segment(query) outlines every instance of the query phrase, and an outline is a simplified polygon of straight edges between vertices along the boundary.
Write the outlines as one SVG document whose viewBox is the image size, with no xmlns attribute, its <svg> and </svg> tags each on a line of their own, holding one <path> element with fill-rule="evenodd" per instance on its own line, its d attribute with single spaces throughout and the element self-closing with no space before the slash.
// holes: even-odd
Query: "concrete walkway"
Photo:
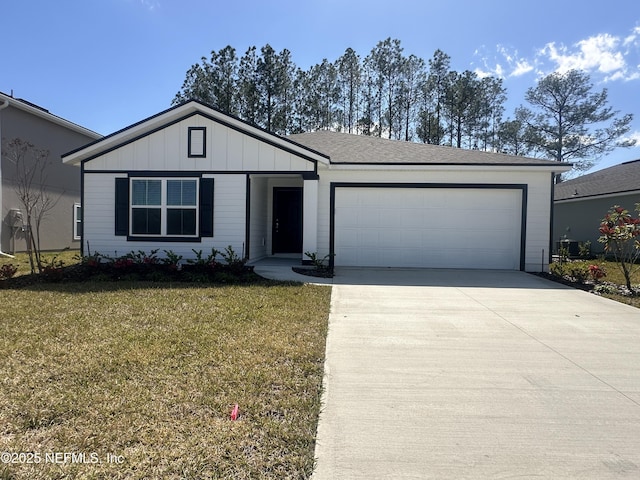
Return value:
<svg viewBox="0 0 640 480">
<path fill-rule="evenodd" d="M 312 480 L 363 479 L 396 479 L 591 478 L 640 478 L 640 310 L 520 272 L 439 270 L 338 269 L 333 285 L 322 410 L 316 448 L 317 467 Z"/>
<path fill-rule="evenodd" d="M 288 281 L 329 285 L 333 284 L 333 278 L 324 279 L 300 274 L 293 271 L 292 267 L 296 266 L 300 267 L 301 263 L 300 258 L 276 257 L 268 257 L 248 264 L 254 266 L 254 272 L 264 278 L 281 281 Z"/>
</svg>

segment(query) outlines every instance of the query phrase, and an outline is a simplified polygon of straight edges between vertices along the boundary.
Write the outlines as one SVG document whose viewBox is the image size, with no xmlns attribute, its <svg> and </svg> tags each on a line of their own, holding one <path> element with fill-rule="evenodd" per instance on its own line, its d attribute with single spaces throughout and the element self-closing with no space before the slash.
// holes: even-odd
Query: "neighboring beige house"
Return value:
<svg viewBox="0 0 640 480">
<path fill-rule="evenodd" d="M 79 166 L 83 176 L 82 202 L 84 207 L 83 245 L 105 255 L 124 254 L 131 251 L 170 250 L 186 258 L 194 257 L 193 250 L 224 249 L 228 244 L 251 261 L 282 254 L 305 260 L 304 252 L 317 252 L 319 256 L 329 255 L 334 266 L 416 267 L 498 269 L 537 271 L 547 270 L 551 254 L 551 214 L 554 176 L 571 168 L 552 161 L 323 131 L 280 137 L 229 116 L 196 101 L 186 102 L 62 156 L 65 164 Z"/>
<path fill-rule="evenodd" d="M 61 155 L 69 150 L 101 137 L 101 135 L 52 114 L 46 110 L 29 102 L 0 93 L 0 195 L 0 252 L 9 253 L 25 251 L 26 244 L 22 230 L 22 213 L 23 208 L 15 191 L 16 167 L 2 149 L 6 147 L 6 143 L 16 138 L 30 142 L 35 148 L 49 151 L 50 164 L 46 189 L 57 202 L 41 225 L 41 249 L 46 250 L 55 250 L 80 247 L 81 222 L 80 191 L 80 173 L 78 169 L 62 164 Z"/>
<path fill-rule="evenodd" d="M 553 234 L 556 245 L 561 240 L 571 240 L 574 248 L 578 248 L 579 243 L 591 242 L 591 252 L 595 254 L 604 253 L 604 244 L 598 242 L 600 223 L 612 206 L 619 205 L 633 212 L 636 203 L 640 203 L 640 160 L 626 162 L 563 182 L 555 186 Z"/>
</svg>

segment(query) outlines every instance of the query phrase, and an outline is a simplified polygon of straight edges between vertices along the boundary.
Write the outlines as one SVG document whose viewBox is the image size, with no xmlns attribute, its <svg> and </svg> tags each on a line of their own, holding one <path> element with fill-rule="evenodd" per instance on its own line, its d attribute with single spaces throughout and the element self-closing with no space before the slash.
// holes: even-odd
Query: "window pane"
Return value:
<svg viewBox="0 0 640 480">
<path fill-rule="evenodd" d="M 182 205 L 181 200 L 181 180 L 167 180 L 167 205 Z"/>
<path fill-rule="evenodd" d="M 182 182 L 182 205 L 187 206 L 196 206 L 196 180 L 186 180 Z"/>
<path fill-rule="evenodd" d="M 178 206 L 196 206 L 196 190 L 197 188 L 195 180 L 167 180 L 167 205 Z"/>
<path fill-rule="evenodd" d="M 82 232 L 82 207 L 78 204 L 74 204 L 74 219 L 73 217 L 74 223 L 73 238 L 77 240 L 81 238 Z"/>
<path fill-rule="evenodd" d="M 132 211 L 132 234 L 140 234 L 159 235 L 161 232 L 161 209 L 157 208 L 134 208 Z"/>
<path fill-rule="evenodd" d="M 160 205 L 161 201 L 161 180 L 132 180 L 132 205 Z"/>
<path fill-rule="evenodd" d="M 147 233 L 147 214 L 146 209 L 132 209 L 132 234 L 143 234 Z"/>
<path fill-rule="evenodd" d="M 167 209 L 167 235 L 196 235 L 196 209 Z"/>
<path fill-rule="evenodd" d="M 161 180 L 147 180 L 147 205 L 161 205 Z"/>
<path fill-rule="evenodd" d="M 146 180 L 132 180 L 132 205 L 146 205 Z"/>
<path fill-rule="evenodd" d="M 184 209 L 183 212 L 183 219 L 182 223 L 183 235 L 196 235 L 196 209 Z"/>
</svg>

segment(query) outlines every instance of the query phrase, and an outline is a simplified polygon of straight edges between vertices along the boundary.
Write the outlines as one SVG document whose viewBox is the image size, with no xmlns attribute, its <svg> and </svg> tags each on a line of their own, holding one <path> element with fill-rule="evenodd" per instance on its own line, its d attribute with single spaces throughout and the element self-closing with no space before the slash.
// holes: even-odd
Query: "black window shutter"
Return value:
<svg viewBox="0 0 640 480">
<path fill-rule="evenodd" d="M 213 237 L 213 216 L 214 184 L 214 178 L 201 178 L 200 183 L 200 237 Z"/>
<path fill-rule="evenodd" d="M 129 178 L 115 178 L 115 235 L 120 236 L 124 236 L 128 235 L 129 219 Z"/>
</svg>

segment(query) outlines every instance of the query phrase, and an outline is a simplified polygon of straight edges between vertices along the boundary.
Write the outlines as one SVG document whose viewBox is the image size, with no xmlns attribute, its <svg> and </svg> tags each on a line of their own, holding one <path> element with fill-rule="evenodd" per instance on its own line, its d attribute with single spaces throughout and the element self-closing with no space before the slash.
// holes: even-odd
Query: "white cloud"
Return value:
<svg viewBox="0 0 640 480">
<path fill-rule="evenodd" d="M 635 26 L 626 37 L 603 33 L 580 40 L 569 46 L 552 42 L 548 43 L 530 58 L 523 57 L 513 48 L 498 44 L 494 52 L 489 52 L 486 47 L 479 48 L 473 54 L 480 59 L 475 70 L 479 77 L 494 76 L 501 78 L 519 77 L 533 72 L 537 76 L 545 76 L 552 72 L 564 73 L 572 69 L 580 70 L 592 74 L 598 74 L 598 80 L 606 82 L 640 80 L 640 65 L 637 61 L 640 57 L 640 26 Z"/>
<path fill-rule="evenodd" d="M 604 81 L 625 80 L 630 80 L 638 78 L 640 74 L 640 69 L 630 69 L 626 59 L 632 52 L 627 47 L 632 46 L 640 36 L 640 28 L 636 27 L 631 34 L 624 39 L 606 33 L 593 36 L 579 41 L 570 47 L 563 45 L 558 45 L 554 42 L 549 43 L 538 52 L 537 58 L 549 60 L 554 64 L 554 71 L 564 73 L 572 69 L 576 69 L 588 72 L 597 72 L 604 75 Z"/>
<path fill-rule="evenodd" d="M 534 67 L 529 60 L 518 56 L 518 51 L 516 50 L 510 51 L 508 48 L 498 45 L 498 51 L 507 62 L 509 73 L 504 76 L 518 77 L 534 70 Z"/>
<path fill-rule="evenodd" d="M 625 140 L 635 140 L 635 144 L 633 148 L 640 148 L 640 131 L 636 131 L 627 135 L 624 139 Z"/>
<path fill-rule="evenodd" d="M 475 72 L 481 77 L 494 76 L 501 78 L 516 77 L 523 75 L 535 69 L 533 64 L 528 60 L 518 56 L 517 50 L 511 49 L 502 45 L 496 45 L 497 54 L 492 57 L 485 54 L 481 59 L 484 68 L 476 68 Z M 475 55 L 480 56 L 481 52 L 476 49 Z"/>
<path fill-rule="evenodd" d="M 515 63 L 515 67 L 512 72 L 510 76 L 517 77 L 533 71 L 535 67 L 528 61 L 524 59 L 520 59 Z"/>
<path fill-rule="evenodd" d="M 640 35 L 640 26 L 636 26 L 633 30 L 631 34 L 624 39 L 623 44 L 625 46 L 634 45 L 638 43 L 636 41 Z"/>
<path fill-rule="evenodd" d="M 124 0 L 129 4 L 133 6 L 137 5 L 151 12 L 155 12 L 157 10 L 161 8 L 160 0 Z"/>
<path fill-rule="evenodd" d="M 482 79 L 483 78 L 489 77 L 494 75 L 494 73 L 490 71 L 482 70 L 481 68 L 477 67 L 473 70 L 478 77 Z"/>
<path fill-rule="evenodd" d="M 144 7 L 151 11 L 153 11 L 160 7 L 160 3 L 158 1 L 154 0 L 140 0 L 140 4 Z"/>
</svg>

